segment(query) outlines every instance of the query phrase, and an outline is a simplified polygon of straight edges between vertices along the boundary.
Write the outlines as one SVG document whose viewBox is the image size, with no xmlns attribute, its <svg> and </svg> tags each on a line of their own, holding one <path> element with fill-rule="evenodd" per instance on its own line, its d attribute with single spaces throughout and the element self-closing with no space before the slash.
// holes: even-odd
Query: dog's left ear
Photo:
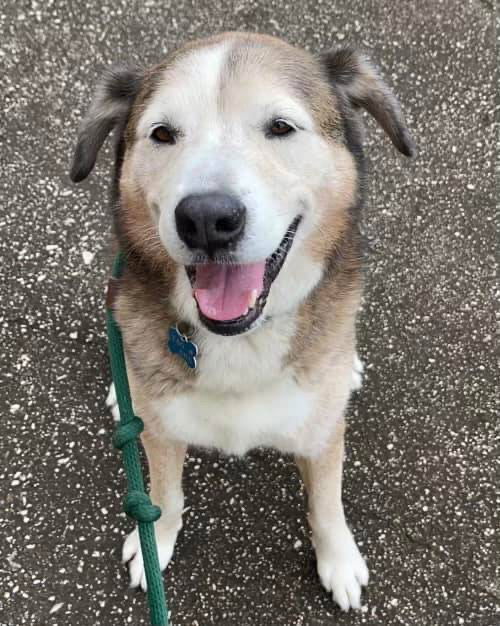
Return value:
<svg viewBox="0 0 500 626">
<path fill-rule="evenodd" d="M 388 135 L 396 148 L 403 154 L 410 157 L 415 155 L 415 145 L 407 127 L 399 103 L 388 87 L 381 78 L 372 63 L 361 53 L 353 47 L 348 46 L 332 50 L 321 54 L 320 61 L 325 70 L 332 85 L 342 92 L 351 104 L 356 107 L 362 107 L 373 116 Z"/>
<path fill-rule="evenodd" d="M 126 121 L 131 107 L 141 87 L 143 72 L 134 66 L 119 65 L 112 67 L 105 71 L 96 88 L 90 108 L 81 125 L 70 171 L 70 177 L 73 182 L 79 182 L 85 179 L 93 169 L 98 153 L 108 135 L 115 126 Z"/>
</svg>

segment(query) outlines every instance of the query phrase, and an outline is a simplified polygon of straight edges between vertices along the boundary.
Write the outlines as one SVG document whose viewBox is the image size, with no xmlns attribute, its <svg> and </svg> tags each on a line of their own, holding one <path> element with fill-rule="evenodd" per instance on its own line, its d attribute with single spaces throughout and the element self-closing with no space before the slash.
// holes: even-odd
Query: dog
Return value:
<svg viewBox="0 0 500 626">
<path fill-rule="evenodd" d="M 343 611 L 360 608 L 362 587 L 368 584 L 369 572 L 345 520 L 341 491 L 346 406 L 353 388 L 360 384 L 360 365 L 356 351 L 355 324 L 362 288 L 362 240 L 359 230 L 365 176 L 362 111 L 371 114 L 403 155 L 413 156 L 414 145 L 397 101 L 370 61 L 353 47 L 345 46 L 315 56 L 269 35 L 226 33 L 187 44 L 155 67 L 115 66 L 103 75 L 80 130 L 70 173 L 74 182 L 86 179 L 108 134 L 115 128 L 117 138 L 112 203 L 117 244 L 126 257 L 126 267 L 113 306 L 123 337 L 134 408 L 145 424 L 142 440 L 150 466 L 152 499 L 164 511 L 155 528 L 161 569 L 168 565 L 181 524 L 184 500 L 181 482 L 184 457 L 189 444 L 241 455 L 260 445 L 294 455 L 308 494 L 309 519 L 320 581 Z M 136 530 L 125 539 L 122 558 L 128 563 L 132 587 L 147 587 L 138 535 Z"/>
</svg>

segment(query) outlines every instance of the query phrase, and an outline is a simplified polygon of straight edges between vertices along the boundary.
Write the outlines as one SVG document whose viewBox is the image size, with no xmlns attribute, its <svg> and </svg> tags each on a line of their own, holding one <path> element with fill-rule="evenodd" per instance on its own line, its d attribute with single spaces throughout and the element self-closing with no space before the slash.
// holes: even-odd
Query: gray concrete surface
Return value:
<svg viewBox="0 0 500 626">
<path fill-rule="evenodd" d="M 400 97 L 420 150 L 413 164 L 399 157 L 371 122 L 367 145 L 372 173 L 363 225 L 370 244 L 365 305 L 359 324 L 361 354 L 367 365 L 366 384 L 350 405 L 345 484 L 346 512 L 371 568 L 372 579 L 359 614 L 342 615 L 319 585 L 307 528 L 303 489 L 290 459 L 262 450 L 239 459 L 193 450 L 186 465 L 185 489 L 189 508 L 172 563 L 165 577 L 173 624 L 282 625 L 492 625 L 500 623 L 498 516 L 499 443 L 495 401 L 494 315 L 495 105 L 496 72 L 494 6 L 488 1 L 426 0 L 416 2 L 379 0 L 197 2 L 193 0 L 129 2 L 124 0 L 9 2 L 0 5 L 0 61 L 1 79 L 0 350 L 0 625 L 5 626 L 148 624 L 144 595 L 127 591 L 127 576 L 119 561 L 121 538 L 132 526 L 120 511 L 125 484 L 119 456 L 111 447 L 112 422 L 103 405 L 109 377 L 104 331 L 103 292 L 109 264 L 109 213 L 106 200 L 110 166 L 109 149 L 89 182 L 77 188 L 69 183 L 67 169 L 76 129 L 100 69 L 113 61 L 130 58 L 150 63 L 184 40 L 224 29 L 248 29 L 277 34 L 316 51 L 341 41 L 357 41 L 376 59 Z"/>
</svg>

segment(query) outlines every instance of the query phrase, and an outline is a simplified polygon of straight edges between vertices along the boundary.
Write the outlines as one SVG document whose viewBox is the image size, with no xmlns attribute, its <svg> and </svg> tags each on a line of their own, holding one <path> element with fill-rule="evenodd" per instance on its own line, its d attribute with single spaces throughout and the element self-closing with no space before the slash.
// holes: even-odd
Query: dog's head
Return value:
<svg viewBox="0 0 500 626">
<path fill-rule="evenodd" d="M 367 59 L 353 49 L 345 48 L 314 56 L 269 36 L 229 33 L 189 45 L 169 57 L 165 62 L 147 71 L 129 67 L 114 67 L 103 76 L 80 132 L 71 171 L 73 181 L 83 180 L 91 171 L 104 140 L 114 126 L 119 126 L 116 176 L 118 197 L 117 226 L 122 245 L 156 265 L 167 262 L 175 265 L 175 291 L 173 299 L 180 317 L 225 335 L 241 333 L 257 325 L 266 316 L 280 314 L 297 306 L 320 280 L 329 257 L 350 218 L 350 210 L 358 205 L 362 158 L 359 107 L 364 108 L 378 121 L 399 151 L 410 156 L 414 148 L 396 100 Z"/>
</svg>

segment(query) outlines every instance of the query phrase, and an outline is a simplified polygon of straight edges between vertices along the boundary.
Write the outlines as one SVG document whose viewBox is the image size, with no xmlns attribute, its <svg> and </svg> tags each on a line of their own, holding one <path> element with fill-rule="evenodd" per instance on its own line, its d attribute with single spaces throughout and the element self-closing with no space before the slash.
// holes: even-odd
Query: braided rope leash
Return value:
<svg viewBox="0 0 500 626">
<path fill-rule="evenodd" d="M 147 593 L 150 612 L 150 619 L 152 626 L 168 626 L 168 614 L 162 575 L 159 564 L 154 528 L 154 522 L 160 518 L 161 514 L 160 508 L 152 504 L 145 490 L 139 454 L 137 438 L 144 429 L 144 425 L 141 419 L 134 415 L 126 369 L 121 331 L 113 315 L 113 295 L 117 282 L 122 276 L 125 264 L 124 254 L 119 253 L 115 259 L 112 276 L 110 280 L 106 305 L 106 317 L 109 354 L 114 385 L 120 413 L 120 422 L 113 439 L 115 447 L 121 449 L 128 485 L 128 491 L 124 504 L 124 512 L 137 521 L 147 583 Z"/>
</svg>

